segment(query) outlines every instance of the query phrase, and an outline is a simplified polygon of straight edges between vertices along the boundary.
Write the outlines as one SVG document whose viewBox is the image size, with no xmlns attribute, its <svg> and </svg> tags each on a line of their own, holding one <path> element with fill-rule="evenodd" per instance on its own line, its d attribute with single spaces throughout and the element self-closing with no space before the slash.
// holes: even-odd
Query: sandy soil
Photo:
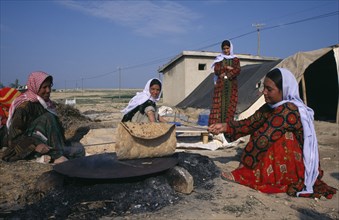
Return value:
<svg viewBox="0 0 339 220">
<path fill-rule="evenodd" d="M 337 194 L 330 200 L 325 198 L 317 199 L 296 198 L 283 194 L 264 194 L 243 186 L 217 178 L 213 180 L 215 186 L 210 189 L 196 189 L 189 195 L 180 195 L 185 198 L 178 202 L 156 211 L 137 214 L 128 214 L 113 219 L 234 219 L 339 219 L 339 199 Z M 96 92 L 86 95 L 82 94 L 75 106 L 80 112 L 91 118 L 90 129 L 83 132 L 83 136 L 80 141 L 85 147 L 87 154 L 96 154 L 106 152 L 114 152 L 115 134 L 116 127 L 121 117 L 119 110 L 125 107 L 125 103 L 112 103 L 112 99 L 102 99 L 105 93 Z M 0 217 L 20 208 L 29 203 L 43 197 L 43 195 L 36 195 L 35 185 L 41 174 L 52 169 L 52 166 L 31 161 L 23 161 L 12 163 L 0 161 Z M 332 123 L 317 121 L 315 123 L 318 138 L 320 155 L 320 162 L 325 174 L 323 180 L 329 185 L 339 189 L 339 163 L 338 158 L 339 140 L 338 135 L 339 125 Z M 209 157 L 221 170 L 231 170 L 237 167 L 240 154 L 246 142 L 235 147 L 218 149 L 214 151 L 194 149 L 177 149 L 184 152 L 197 153 Z M 195 126 L 201 109 L 175 109 L 174 116 L 168 117 L 169 121 L 175 120 L 190 126 Z M 53 99 L 63 103 L 66 98 L 71 98 L 81 95 L 71 93 L 54 93 Z M 89 104 L 85 101 L 90 97 L 94 97 L 99 100 L 93 103 Z M 108 216 L 100 219 L 112 219 Z M 185 117 L 185 122 L 179 119 Z M 67 135 L 72 136 L 72 132 Z M 76 125 L 68 125 L 71 127 Z"/>
</svg>

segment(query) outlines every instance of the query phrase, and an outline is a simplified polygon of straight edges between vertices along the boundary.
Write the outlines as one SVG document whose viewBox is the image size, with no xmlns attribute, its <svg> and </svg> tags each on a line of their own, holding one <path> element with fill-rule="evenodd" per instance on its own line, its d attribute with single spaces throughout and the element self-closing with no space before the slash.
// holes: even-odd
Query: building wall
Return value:
<svg viewBox="0 0 339 220">
<path fill-rule="evenodd" d="M 185 90 L 184 96 L 181 96 L 181 99 L 176 99 L 176 104 L 178 103 L 186 97 L 213 71 L 210 67 L 213 60 L 209 60 L 196 57 L 187 57 L 185 60 L 185 76 L 186 82 L 184 92 Z M 200 71 L 199 68 L 199 64 L 200 66 Z"/>
<path fill-rule="evenodd" d="M 165 105 L 174 106 L 184 99 L 213 71 L 210 67 L 214 59 L 209 60 L 205 58 L 190 57 L 186 57 L 181 59 L 174 65 L 166 71 L 163 75 L 163 102 Z M 204 67 L 205 68 L 199 71 L 199 65 Z"/>
<path fill-rule="evenodd" d="M 176 65 L 166 71 L 166 74 L 163 74 L 163 102 L 165 105 L 174 106 L 173 103 L 177 103 L 178 100 L 182 100 L 185 96 L 185 70 L 184 59 L 182 59 L 177 61 Z"/>
</svg>

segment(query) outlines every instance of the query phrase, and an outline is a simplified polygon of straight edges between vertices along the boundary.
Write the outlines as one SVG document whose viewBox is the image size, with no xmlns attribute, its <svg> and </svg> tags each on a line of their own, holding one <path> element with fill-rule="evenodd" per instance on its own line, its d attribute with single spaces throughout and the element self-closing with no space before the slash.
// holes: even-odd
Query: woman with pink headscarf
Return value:
<svg viewBox="0 0 339 220">
<path fill-rule="evenodd" d="M 54 103 L 50 100 L 51 88 L 53 84 L 53 77 L 42 71 L 32 72 L 29 76 L 27 84 L 27 90 L 14 100 L 10 108 L 7 122 L 8 136 L 8 148 L 4 153 L 2 159 L 6 161 L 15 161 L 25 159 L 43 158 L 43 162 L 61 163 L 67 160 L 65 145 L 65 139 L 63 129 L 56 113 L 56 109 Z"/>
</svg>

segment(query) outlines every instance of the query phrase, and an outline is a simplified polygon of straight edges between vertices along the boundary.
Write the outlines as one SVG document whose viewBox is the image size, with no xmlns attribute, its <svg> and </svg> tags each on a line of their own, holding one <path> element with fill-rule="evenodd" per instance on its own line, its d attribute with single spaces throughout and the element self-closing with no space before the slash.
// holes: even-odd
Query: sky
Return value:
<svg viewBox="0 0 339 220">
<path fill-rule="evenodd" d="M 235 54 L 258 55 L 258 33 L 255 26 L 260 25 L 260 56 L 285 58 L 301 51 L 310 51 L 334 45 L 339 43 L 338 16 L 339 0 L 259 0 L 179 0 L 175 1 L 147 0 L 83 1 L 0 0 L 0 82 L 5 86 L 18 80 L 20 85 L 26 84 L 29 73 L 40 70 L 51 74 L 54 78 L 54 89 L 93 88 L 143 88 L 149 79 L 154 77 L 163 78 L 158 69 L 184 50 L 221 52 L 220 45 L 223 40 L 228 39 L 232 42 Z"/>
</svg>

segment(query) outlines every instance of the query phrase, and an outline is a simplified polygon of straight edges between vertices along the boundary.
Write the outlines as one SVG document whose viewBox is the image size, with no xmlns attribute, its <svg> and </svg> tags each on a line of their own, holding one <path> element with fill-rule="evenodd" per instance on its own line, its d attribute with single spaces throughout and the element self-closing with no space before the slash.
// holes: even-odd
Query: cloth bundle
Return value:
<svg viewBox="0 0 339 220">
<path fill-rule="evenodd" d="M 175 152 L 177 142 L 175 129 L 175 125 L 171 124 L 161 123 L 140 123 L 126 122 L 122 122 L 118 125 L 117 132 L 117 139 L 115 147 L 116 152 L 118 159 L 129 159 L 146 158 L 159 157 L 171 155 Z"/>
<path fill-rule="evenodd" d="M 14 88 L 5 87 L 0 89 L 0 119 L 1 123 L 0 124 L 0 129 L 4 124 L 5 126 L 8 116 L 8 112 L 12 102 L 13 102 L 15 98 L 19 96 L 22 93 L 20 92 Z"/>
</svg>

